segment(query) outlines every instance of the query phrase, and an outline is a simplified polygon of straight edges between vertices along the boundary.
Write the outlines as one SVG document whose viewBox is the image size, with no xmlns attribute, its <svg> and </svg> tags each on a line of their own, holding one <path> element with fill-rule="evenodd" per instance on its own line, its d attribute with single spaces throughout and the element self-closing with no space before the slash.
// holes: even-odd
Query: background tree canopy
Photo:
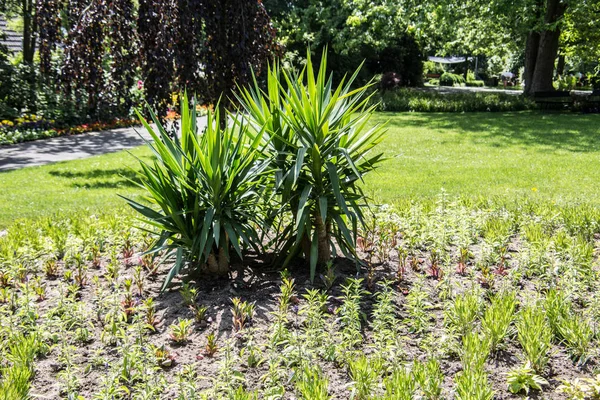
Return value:
<svg viewBox="0 0 600 400">
<path fill-rule="evenodd" d="M 527 91 L 551 90 L 558 55 L 568 56 L 572 71 L 589 72 L 598 61 L 600 46 L 600 3 L 596 0 L 472 0 L 461 2 L 450 0 L 393 0 L 389 1 L 341 0 L 265 0 L 265 5 L 272 16 L 281 42 L 285 45 L 292 62 L 308 44 L 317 56 L 323 47 L 328 46 L 333 55 L 331 59 L 332 70 L 347 70 L 347 64 L 355 64 L 365 58 L 368 62 L 367 74 L 389 72 L 388 66 L 379 59 L 382 52 L 401 54 L 400 47 L 407 49 L 413 42 L 426 55 L 476 55 L 500 64 L 498 73 L 508 69 L 516 73 L 523 67 Z M 558 67 L 559 75 L 567 71 Z"/>
<path fill-rule="evenodd" d="M 381 74 L 382 88 L 422 85 L 423 62 L 428 55 L 477 57 L 476 79 L 485 79 L 509 71 L 525 81 L 525 93 L 553 90 L 553 82 L 560 76 L 578 72 L 590 74 L 597 70 L 600 56 L 600 0 L 435 0 L 223 0 L 218 2 L 205 0 L 6 0 L 0 5 L 0 11 L 23 36 L 23 51 L 17 55 L 1 54 L 6 71 L 13 71 L 3 89 L 13 88 L 3 101 L 3 116 L 35 111 L 53 119 L 104 119 L 127 114 L 143 97 L 163 115 L 174 102 L 173 93 L 186 89 L 206 104 L 215 104 L 222 95 L 225 105 L 234 87 L 247 81 L 251 69 L 259 72 L 274 55 L 281 56 L 285 64 L 302 65 L 308 46 L 317 62 L 326 48 L 329 58 L 328 66 L 336 81 L 366 62 L 356 82 L 361 84 Z M 474 63 L 454 69 L 466 78 L 469 70 L 476 70 Z"/>
</svg>

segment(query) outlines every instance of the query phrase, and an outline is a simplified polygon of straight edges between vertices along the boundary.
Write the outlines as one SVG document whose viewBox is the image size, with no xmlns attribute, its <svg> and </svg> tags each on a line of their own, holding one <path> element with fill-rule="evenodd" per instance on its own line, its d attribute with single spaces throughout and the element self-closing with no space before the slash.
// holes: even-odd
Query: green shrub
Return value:
<svg viewBox="0 0 600 400">
<path fill-rule="evenodd" d="M 467 87 L 484 87 L 484 81 L 480 80 L 474 80 L 472 81 L 467 81 L 466 84 Z"/>
<path fill-rule="evenodd" d="M 505 93 L 441 93 L 431 90 L 396 89 L 373 97 L 373 104 L 380 103 L 380 111 L 390 111 L 399 112 L 403 111 L 424 112 L 472 112 L 481 111 L 500 112 L 530 110 L 535 108 L 535 102 L 523 96 L 518 96 Z"/>
<path fill-rule="evenodd" d="M 554 86 L 556 90 L 563 91 L 570 91 L 575 89 L 576 87 L 577 80 L 575 76 L 570 76 L 568 75 L 566 76 L 559 77 L 554 81 L 553 86 Z"/>
<path fill-rule="evenodd" d="M 592 86 L 593 90 L 598 91 L 596 90 L 600 90 L 600 72 L 597 72 L 596 75 L 590 77 L 590 83 Z"/>
<path fill-rule="evenodd" d="M 301 251 L 310 262 L 311 280 L 315 276 L 316 264 L 324 264 L 335 250 L 332 237 L 346 256 L 353 256 L 355 252 L 355 241 L 357 225 L 363 221 L 362 207 L 366 204 L 364 194 L 358 184 L 366 173 L 374 169 L 381 160 L 381 154 L 371 154 L 372 149 L 382 138 L 385 129 L 379 125 L 371 126 L 367 125 L 377 105 L 368 106 L 367 86 L 356 89 L 351 88 L 359 69 L 346 82 L 345 78 L 334 90 L 332 76 L 326 77 L 326 57 L 324 52 L 319 69 L 315 74 L 309 52 L 305 69 L 298 75 L 275 68 L 269 71 L 267 93 L 262 92 L 256 83 L 254 87 L 241 92 L 239 99 L 245 112 L 249 114 L 254 125 L 259 129 L 263 128 L 270 137 L 277 192 L 280 202 L 275 214 L 280 215 L 282 211 L 289 211 L 293 221 L 281 230 L 282 252 L 289 254 L 288 260 Z M 283 90 L 283 79 L 287 89 Z"/>
<path fill-rule="evenodd" d="M 463 84 L 465 84 L 465 80 L 462 76 L 446 72 L 445 73 L 441 75 L 439 79 L 440 85 L 445 86 L 459 86 Z"/>
<path fill-rule="evenodd" d="M 219 112 L 207 114 L 207 129 L 201 135 L 198 129 L 195 100 L 189 108 L 187 94 L 181 101 L 181 140 L 171 138 L 153 113 L 152 118 L 157 127 L 157 132 L 140 116 L 154 143 L 147 143 L 156 158 L 152 163 L 141 162 L 140 185 L 149 194 L 143 198 L 158 209 L 155 209 L 132 200 L 126 199 L 133 208 L 140 213 L 145 221 L 159 230 L 160 234 L 151 252 L 166 251 L 166 258 L 176 259 L 163 286 L 163 291 L 171 280 L 185 268 L 189 274 L 205 270 L 208 274 L 227 274 L 231 246 L 241 258 L 243 246 L 257 247 L 260 242 L 256 228 L 262 222 L 257 205 L 262 197 L 269 159 L 262 159 L 261 136 L 252 138 L 245 123 L 241 120 L 224 128 L 220 126 L 221 121 Z"/>
<path fill-rule="evenodd" d="M 467 82 L 471 82 L 476 81 L 476 78 L 474 72 L 472 70 L 468 70 L 467 72 L 467 76 L 466 80 Z"/>
<path fill-rule="evenodd" d="M 423 72 L 425 75 L 430 74 L 437 74 L 441 75 L 445 72 L 443 67 L 441 64 L 431 61 L 425 61 L 423 64 Z"/>
</svg>

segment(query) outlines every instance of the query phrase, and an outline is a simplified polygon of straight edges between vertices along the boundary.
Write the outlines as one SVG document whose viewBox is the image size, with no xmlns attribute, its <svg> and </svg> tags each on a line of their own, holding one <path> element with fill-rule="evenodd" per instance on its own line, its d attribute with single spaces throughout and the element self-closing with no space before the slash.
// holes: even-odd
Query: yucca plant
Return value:
<svg viewBox="0 0 600 400">
<path fill-rule="evenodd" d="M 369 106 L 368 85 L 353 90 L 352 85 L 359 71 L 355 72 L 349 79 L 344 78 L 338 86 L 334 88 L 332 76 L 326 77 L 326 53 L 323 54 L 319 70 L 315 73 L 309 52 L 305 68 L 299 74 L 275 67 L 269 70 L 266 93 L 257 86 L 242 90 L 238 98 L 245 113 L 249 114 L 254 126 L 260 127 L 269 139 L 275 176 L 275 188 L 281 208 L 276 209 L 276 215 L 287 209 L 293 221 L 280 231 L 283 245 L 278 250 L 288 254 L 287 262 L 295 255 L 302 251 L 306 259 L 310 261 L 310 274 L 313 281 L 317 265 L 323 265 L 331 258 L 334 238 L 345 256 L 354 256 L 357 224 L 363 223 L 363 208 L 366 204 L 364 194 L 358 184 L 367 172 L 373 170 L 382 159 L 382 154 L 373 154 L 373 148 L 382 138 L 385 128 L 381 125 L 370 126 L 369 121 L 377 105 Z"/>
<path fill-rule="evenodd" d="M 219 111 L 207 114 L 207 125 L 204 132 L 200 132 L 197 122 L 195 100 L 190 105 L 187 93 L 181 100 L 181 138 L 171 138 L 154 114 L 149 111 L 157 129 L 153 128 L 139 115 L 153 142 L 147 143 L 155 157 L 152 163 L 141 161 L 140 186 L 148 192 L 144 198 L 151 206 L 145 205 L 130 199 L 126 199 L 131 206 L 142 215 L 144 221 L 160 231 L 158 239 L 149 252 L 165 251 L 167 259 L 175 260 L 163 286 L 163 291 L 174 277 L 185 270 L 189 273 L 204 272 L 213 275 L 224 275 L 228 273 L 231 247 L 241 257 L 243 248 L 250 246 L 257 249 L 260 244 L 256 228 L 261 224 L 261 214 L 258 209 L 270 161 L 263 156 L 260 137 L 248 135 L 248 127 L 240 118 L 236 118 L 237 123 L 221 126 Z"/>
</svg>

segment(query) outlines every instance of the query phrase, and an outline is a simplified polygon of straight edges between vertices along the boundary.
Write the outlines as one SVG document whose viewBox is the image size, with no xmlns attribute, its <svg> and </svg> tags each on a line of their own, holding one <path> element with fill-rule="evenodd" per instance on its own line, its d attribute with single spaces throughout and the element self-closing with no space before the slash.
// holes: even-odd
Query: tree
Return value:
<svg viewBox="0 0 600 400">
<path fill-rule="evenodd" d="M 599 5 L 597 1 L 579 0 L 475 0 L 459 3 L 452 1 L 424 1 L 419 8 L 425 8 L 428 12 L 416 14 L 413 23 L 423 30 L 429 30 L 430 22 L 424 16 L 433 14 L 439 16 L 439 22 L 433 30 L 444 33 L 445 37 L 456 37 L 454 43 L 465 49 L 490 55 L 508 51 L 505 46 L 524 55 L 525 79 L 525 90 L 527 94 L 542 91 L 553 90 L 554 67 L 559 48 L 564 45 L 565 38 L 582 37 L 576 32 L 585 31 L 583 37 L 597 37 L 594 28 L 598 26 L 597 18 Z M 427 36 L 436 36 L 435 32 Z M 562 34 L 568 30 L 568 35 Z"/>
<path fill-rule="evenodd" d="M 36 0 L 4 0 L 2 5 L 0 7 L 0 12 L 12 16 L 18 16 L 22 21 L 23 45 L 23 61 L 29 65 L 33 65 L 35 52 L 37 32 L 36 13 Z"/>
<path fill-rule="evenodd" d="M 231 98 L 231 92 L 238 84 L 242 85 L 247 82 L 252 70 L 259 71 L 277 50 L 274 32 L 267 14 L 260 0 L 223 0 L 218 2 L 207 0 L 183 0 L 169 1 L 141 0 L 138 21 L 141 39 L 145 85 L 150 103 L 162 111 L 169 102 L 172 92 L 186 89 L 194 93 L 206 104 L 216 104 L 222 97 L 221 106 L 226 108 Z M 221 112 L 223 119 L 226 114 Z"/>
<path fill-rule="evenodd" d="M 132 25 L 134 5 L 133 0 L 69 0 L 62 4 L 64 17 L 62 23 L 68 27 L 67 35 L 63 38 L 64 58 L 61 74 L 61 83 L 66 95 L 80 103 L 83 96 L 87 99 L 85 109 L 88 114 L 97 117 L 107 117 L 128 112 L 130 103 L 128 93 L 132 86 L 137 60 L 134 50 L 136 46 L 136 28 Z M 44 60 L 50 56 L 45 54 Z"/>
<path fill-rule="evenodd" d="M 264 64 L 277 52 L 277 45 L 275 41 L 275 32 L 271 25 L 269 17 L 261 1 L 233 0 L 222 0 L 218 2 L 210 0 L 203 0 L 202 5 L 202 14 L 205 33 L 205 39 L 202 58 L 206 89 L 203 99 L 209 103 L 215 104 L 222 96 L 221 106 L 225 107 L 231 98 L 231 91 L 238 85 L 243 85 L 249 81 L 252 69 L 259 73 Z"/>
<path fill-rule="evenodd" d="M 347 73 L 352 73 L 365 60 L 365 68 L 361 69 L 357 82 L 362 83 L 371 79 L 375 74 L 393 72 L 405 75 L 411 71 L 417 71 L 418 79 L 414 76 L 403 80 L 408 84 L 417 85 L 420 81 L 422 58 L 420 46 L 407 22 L 406 14 L 397 1 L 337 0 L 286 0 L 266 0 L 265 4 L 268 11 L 272 13 L 279 36 L 287 52 L 287 59 L 296 62 L 298 57 L 303 54 L 307 46 L 311 48 L 312 54 L 318 59 L 326 47 L 328 51 L 329 71 L 334 73 L 334 79 L 339 80 Z"/>
</svg>

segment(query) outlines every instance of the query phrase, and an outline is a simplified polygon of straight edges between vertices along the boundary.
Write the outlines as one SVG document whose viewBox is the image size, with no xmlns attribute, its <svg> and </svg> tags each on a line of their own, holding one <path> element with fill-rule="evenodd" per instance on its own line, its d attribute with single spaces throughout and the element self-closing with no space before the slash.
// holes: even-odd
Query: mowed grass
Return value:
<svg viewBox="0 0 600 400">
<path fill-rule="evenodd" d="M 494 199 L 502 202 L 527 199 L 562 203 L 585 202 L 600 206 L 600 115 L 524 113 L 471 113 L 457 114 L 379 113 L 374 118 L 375 123 L 389 120 L 389 131 L 380 148 L 388 158 L 377 171 L 366 178 L 366 193 L 378 203 L 405 203 L 409 201 L 435 201 L 443 188 L 449 195 L 469 199 Z M 126 205 L 116 194 L 137 197 L 142 192 L 128 180 L 136 178 L 132 170 L 138 168 L 137 160 L 126 152 L 119 152 L 85 159 L 0 173 L 0 227 L 5 227 L 15 219 L 58 213 L 62 214 L 81 209 L 108 211 Z M 132 154 L 149 160 L 150 153 L 145 147 L 132 150 Z"/>
<path fill-rule="evenodd" d="M 525 112 L 521 113 L 407 114 L 379 114 L 373 119 L 378 122 L 389 120 L 389 132 L 380 147 L 388 159 L 381 168 L 366 178 L 366 191 L 376 202 L 395 203 L 435 199 L 443 188 L 449 195 L 473 199 L 497 199 L 503 202 L 524 198 L 561 203 L 584 202 L 600 204 L 600 115 L 562 114 Z"/>
<path fill-rule="evenodd" d="M 77 160 L 5 172 L 0 172 L 0 227 L 5 227 L 15 219 L 57 214 L 68 214 L 77 210 L 88 209 L 92 212 L 108 210 L 125 207 L 125 201 L 116 195 L 138 196 L 143 192 L 130 179 L 136 179 L 135 169 L 139 169 L 139 164 L 133 155 L 148 160 L 150 156 L 150 151 L 143 146 L 131 150 L 118 152 Z"/>
</svg>

